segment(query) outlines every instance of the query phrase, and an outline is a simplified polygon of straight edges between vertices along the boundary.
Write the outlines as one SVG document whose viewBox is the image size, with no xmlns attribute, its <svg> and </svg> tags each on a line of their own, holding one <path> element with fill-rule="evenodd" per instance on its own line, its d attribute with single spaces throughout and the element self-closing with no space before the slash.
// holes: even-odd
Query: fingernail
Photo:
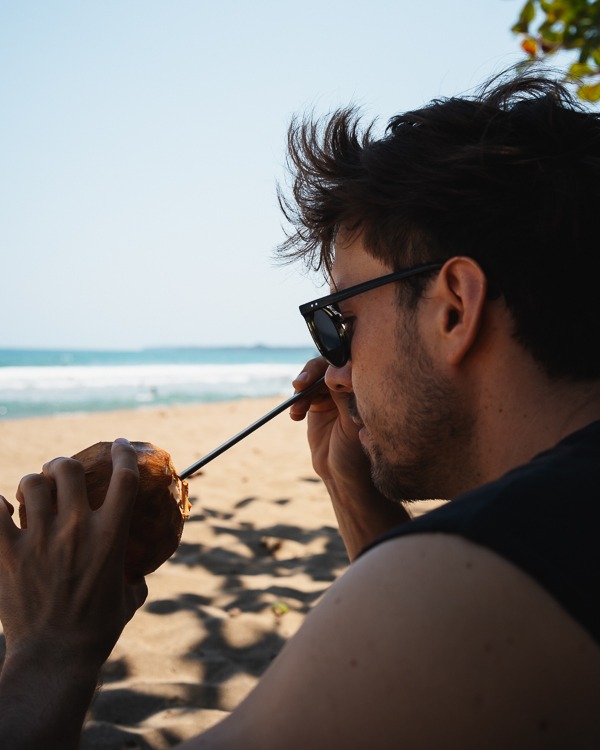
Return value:
<svg viewBox="0 0 600 750">
<path fill-rule="evenodd" d="M 115 443 L 118 443 L 129 446 L 130 445 L 130 441 L 128 439 L 121 437 L 114 440 Z"/>
<path fill-rule="evenodd" d="M 295 383 L 302 383 L 308 380 L 309 376 L 308 372 L 304 371 L 303 371 L 292 381 Z"/>
</svg>

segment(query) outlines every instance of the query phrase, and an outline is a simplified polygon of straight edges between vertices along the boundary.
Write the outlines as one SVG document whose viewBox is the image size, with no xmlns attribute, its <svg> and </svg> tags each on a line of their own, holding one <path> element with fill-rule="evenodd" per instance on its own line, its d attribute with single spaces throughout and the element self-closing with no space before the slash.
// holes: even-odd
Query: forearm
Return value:
<svg viewBox="0 0 600 750">
<path fill-rule="evenodd" d="M 43 647 L 16 655 L 7 655 L 0 677 L 0 747 L 16 750 L 30 750 L 34 748 L 42 750 L 75 750 L 79 745 L 81 731 L 86 714 L 96 688 L 98 677 L 98 669 L 77 664 L 72 654 L 61 654 L 51 643 Z"/>
<path fill-rule="evenodd" d="M 342 481 L 329 479 L 324 482 L 330 496 L 340 531 L 350 560 L 354 560 L 362 550 L 388 530 L 410 520 L 411 516 L 402 504 L 393 502 L 383 496 L 370 484 L 365 487 L 355 484 L 349 485 Z"/>
</svg>

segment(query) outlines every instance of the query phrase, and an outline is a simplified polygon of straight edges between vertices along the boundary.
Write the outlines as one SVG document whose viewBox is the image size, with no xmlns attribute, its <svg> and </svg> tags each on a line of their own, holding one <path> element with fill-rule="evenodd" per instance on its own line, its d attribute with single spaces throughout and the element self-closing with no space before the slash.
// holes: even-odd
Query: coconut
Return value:
<svg viewBox="0 0 600 750">
<path fill-rule="evenodd" d="M 182 535 L 184 520 L 189 517 L 190 507 L 187 482 L 179 479 L 169 453 L 149 443 L 141 442 L 131 442 L 136 452 L 140 478 L 130 527 L 125 559 L 125 575 L 128 580 L 135 580 L 152 572 L 165 562 L 176 551 Z M 103 504 L 112 474 L 111 442 L 99 442 L 72 456 L 83 465 L 90 509 L 96 510 Z M 19 505 L 20 526 L 26 529 L 27 523 L 25 503 Z"/>
</svg>

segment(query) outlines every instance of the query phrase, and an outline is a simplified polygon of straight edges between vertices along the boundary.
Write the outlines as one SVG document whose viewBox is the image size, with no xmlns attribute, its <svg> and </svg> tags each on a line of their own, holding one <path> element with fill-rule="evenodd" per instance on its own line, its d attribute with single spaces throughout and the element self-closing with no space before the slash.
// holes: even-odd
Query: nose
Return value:
<svg viewBox="0 0 600 750">
<path fill-rule="evenodd" d="M 330 390 L 340 392 L 352 392 L 352 386 L 351 365 L 349 360 L 346 364 L 341 367 L 335 367 L 330 365 L 327 369 L 325 375 L 325 382 Z"/>
</svg>

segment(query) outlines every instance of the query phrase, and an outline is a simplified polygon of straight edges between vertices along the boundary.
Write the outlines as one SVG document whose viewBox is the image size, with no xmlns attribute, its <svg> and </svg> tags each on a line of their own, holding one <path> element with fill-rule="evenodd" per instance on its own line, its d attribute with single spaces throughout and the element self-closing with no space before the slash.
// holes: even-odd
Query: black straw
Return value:
<svg viewBox="0 0 600 750">
<path fill-rule="evenodd" d="M 197 461 L 179 474 L 179 478 L 183 480 L 189 477 L 202 467 L 279 414 L 284 411 L 297 401 L 311 394 L 319 388 L 324 382 L 324 376 L 302 391 L 297 392 L 285 401 L 267 413 L 256 421 L 215 449 Z"/>
</svg>

